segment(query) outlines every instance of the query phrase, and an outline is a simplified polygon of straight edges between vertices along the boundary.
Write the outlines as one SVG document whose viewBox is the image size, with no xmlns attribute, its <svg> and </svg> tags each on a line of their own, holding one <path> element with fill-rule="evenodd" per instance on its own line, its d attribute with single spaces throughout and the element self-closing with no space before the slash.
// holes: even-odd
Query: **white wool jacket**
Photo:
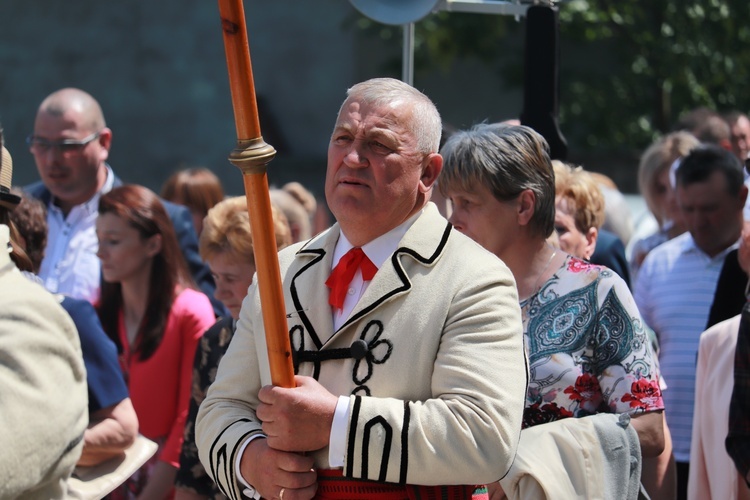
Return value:
<svg viewBox="0 0 750 500">
<path fill-rule="evenodd" d="M 333 251 L 340 234 L 338 224 L 307 242 L 281 250 L 279 257 L 290 336 L 297 374 L 313 376 L 335 395 L 349 395 L 349 416 L 344 476 L 392 483 L 425 485 L 482 484 L 503 478 L 513 462 L 520 433 L 528 376 L 520 310 L 515 282 L 509 269 L 498 258 L 452 228 L 431 202 L 403 237 L 396 252 L 379 269 L 346 322 L 335 333 L 325 282 L 331 271 Z M 257 287 L 253 284 L 244 303 L 234 338 L 219 368 L 217 377 L 200 409 L 196 431 L 200 457 L 208 472 L 231 499 L 241 497 L 234 467 L 240 445 L 250 436 L 262 431 L 255 413 L 259 388 L 270 383 L 263 324 Z M 328 448 L 313 453 L 316 468 L 328 468 Z"/>
</svg>

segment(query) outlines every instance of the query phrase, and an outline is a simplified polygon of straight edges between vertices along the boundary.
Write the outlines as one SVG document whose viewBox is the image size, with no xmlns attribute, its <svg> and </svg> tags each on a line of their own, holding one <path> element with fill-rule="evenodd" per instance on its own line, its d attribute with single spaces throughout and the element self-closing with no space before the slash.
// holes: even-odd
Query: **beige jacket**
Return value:
<svg viewBox="0 0 750 500">
<path fill-rule="evenodd" d="M 22 275 L 10 260 L 6 252 L 0 250 L 0 424 L 0 498 L 47 499 L 65 498 L 68 494 L 66 482 L 80 456 L 83 444 L 83 433 L 88 423 L 87 385 L 79 338 L 73 322 L 51 294 Z M 0 224 L 0 249 L 7 249 L 8 227 Z"/>
<path fill-rule="evenodd" d="M 727 452 L 724 444 L 728 433 L 729 408 L 734 382 L 734 362 L 740 319 L 739 315 L 717 324 L 705 331 L 700 338 L 696 375 L 696 386 L 688 490 L 688 498 L 698 500 L 750 500 L 750 491 L 738 472 L 733 461 Z"/>
<path fill-rule="evenodd" d="M 630 423 L 630 416 L 604 413 L 581 418 L 568 418 L 528 428 L 522 431 L 517 457 L 509 473 L 500 483 L 509 500 L 598 500 L 632 500 L 648 497 L 642 495 L 640 483 L 641 473 L 641 451 L 637 433 Z"/>
<path fill-rule="evenodd" d="M 393 256 L 381 267 L 345 324 L 334 333 L 325 279 L 330 275 L 333 251 L 340 233 L 337 225 L 303 245 L 291 247 L 280 252 L 280 264 L 292 347 L 299 359 L 309 359 L 299 365 L 299 374 L 314 376 L 335 395 L 350 395 L 350 414 L 344 472 L 345 476 L 397 483 L 430 485 L 480 484 L 501 478 L 511 466 L 519 436 L 528 376 L 518 299 L 512 274 L 500 260 L 463 235 L 454 231 L 431 202 L 405 235 Z M 201 459 L 209 472 L 231 497 L 239 495 L 233 465 L 240 443 L 261 429 L 254 413 L 259 387 L 270 382 L 258 292 L 253 285 L 242 308 L 237 331 L 197 417 L 197 441 Z M 361 357 L 320 361 L 314 357 L 347 352 L 353 344 Z M 316 467 L 328 468 L 328 448 L 314 452 Z"/>
</svg>

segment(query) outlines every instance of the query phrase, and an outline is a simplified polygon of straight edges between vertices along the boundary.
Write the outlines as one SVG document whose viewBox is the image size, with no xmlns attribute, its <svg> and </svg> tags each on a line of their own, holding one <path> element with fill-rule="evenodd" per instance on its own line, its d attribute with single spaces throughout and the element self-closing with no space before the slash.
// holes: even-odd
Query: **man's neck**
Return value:
<svg viewBox="0 0 750 500">
<path fill-rule="evenodd" d="M 53 198 L 53 202 L 62 212 L 64 217 L 67 217 L 73 208 L 84 203 L 92 198 L 96 193 L 84 200 L 80 202 L 74 201 L 66 201 L 60 198 L 56 197 Z"/>
<path fill-rule="evenodd" d="M 712 259 L 724 252 L 729 248 L 736 244 L 739 240 L 741 236 L 741 226 L 740 229 L 727 241 L 719 245 L 712 245 L 712 247 L 707 249 L 699 247 L 696 241 L 693 237 L 693 241 L 698 249 Z"/>
<path fill-rule="evenodd" d="M 401 226 L 423 210 L 427 204 L 426 201 L 423 205 L 417 206 L 397 224 L 394 226 L 385 228 L 372 226 L 358 221 L 356 223 L 343 220 L 339 220 L 339 226 L 351 244 L 356 247 L 361 247 Z"/>
</svg>

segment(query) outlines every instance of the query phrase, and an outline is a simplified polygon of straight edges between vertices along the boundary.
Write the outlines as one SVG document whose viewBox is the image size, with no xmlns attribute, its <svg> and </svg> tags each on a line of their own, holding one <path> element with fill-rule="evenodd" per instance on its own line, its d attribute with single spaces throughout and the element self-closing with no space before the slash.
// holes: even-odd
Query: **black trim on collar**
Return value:
<svg viewBox="0 0 750 500">
<path fill-rule="evenodd" d="M 411 286 L 404 271 L 399 262 L 399 254 L 405 254 L 410 255 L 416 260 L 426 265 L 433 263 L 442 252 L 448 240 L 451 231 L 453 227 L 450 223 L 446 223 L 446 227 L 441 238 L 441 240 L 433 254 L 425 259 L 421 255 L 406 247 L 401 247 L 396 250 L 391 257 L 393 266 L 404 285 L 383 296 L 366 308 L 349 318 L 337 331 L 341 330 L 367 314 L 394 295 L 403 291 L 409 290 Z"/>
<path fill-rule="evenodd" d="M 311 322 L 303 309 L 302 303 L 300 301 L 295 282 L 299 275 L 308 269 L 308 268 L 322 260 L 326 253 L 324 249 L 314 250 L 305 250 L 304 253 L 309 254 L 316 255 L 316 257 L 298 271 L 292 278 L 290 289 L 290 293 L 294 306 L 294 310 L 299 311 L 298 315 L 313 342 L 318 350 L 323 346 L 323 344 L 315 331 Z M 302 249 L 298 253 L 302 253 Z"/>
</svg>

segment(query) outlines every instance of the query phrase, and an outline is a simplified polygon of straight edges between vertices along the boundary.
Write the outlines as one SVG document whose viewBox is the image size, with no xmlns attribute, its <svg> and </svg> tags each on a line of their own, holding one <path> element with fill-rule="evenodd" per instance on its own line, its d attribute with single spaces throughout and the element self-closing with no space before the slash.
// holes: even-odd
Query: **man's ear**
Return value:
<svg viewBox="0 0 750 500">
<path fill-rule="evenodd" d="M 517 218 L 519 225 L 526 226 L 530 224 L 535 212 L 535 207 L 536 197 L 533 191 L 529 189 L 526 189 L 519 194 L 517 200 Z"/>
<path fill-rule="evenodd" d="M 741 202 L 741 206 L 744 208 L 745 205 L 747 200 L 748 194 L 748 189 L 747 185 L 743 184 L 741 187 L 739 194 L 739 198 Z"/>
<path fill-rule="evenodd" d="M 435 183 L 442 169 L 443 163 L 443 159 L 441 155 L 437 153 L 431 153 L 426 157 L 422 172 L 420 179 L 419 191 L 422 193 L 428 193 Z"/>
<path fill-rule="evenodd" d="M 112 131 L 107 126 L 99 132 L 99 136 L 98 141 L 101 146 L 100 157 L 101 161 L 107 161 L 109 151 L 111 146 L 112 136 Z"/>
<path fill-rule="evenodd" d="M 585 234 L 586 241 L 586 245 L 583 250 L 585 260 L 589 260 L 593 254 L 595 250 L 598 237 L 598 229 L 592 226 Z"/>
</svg>

